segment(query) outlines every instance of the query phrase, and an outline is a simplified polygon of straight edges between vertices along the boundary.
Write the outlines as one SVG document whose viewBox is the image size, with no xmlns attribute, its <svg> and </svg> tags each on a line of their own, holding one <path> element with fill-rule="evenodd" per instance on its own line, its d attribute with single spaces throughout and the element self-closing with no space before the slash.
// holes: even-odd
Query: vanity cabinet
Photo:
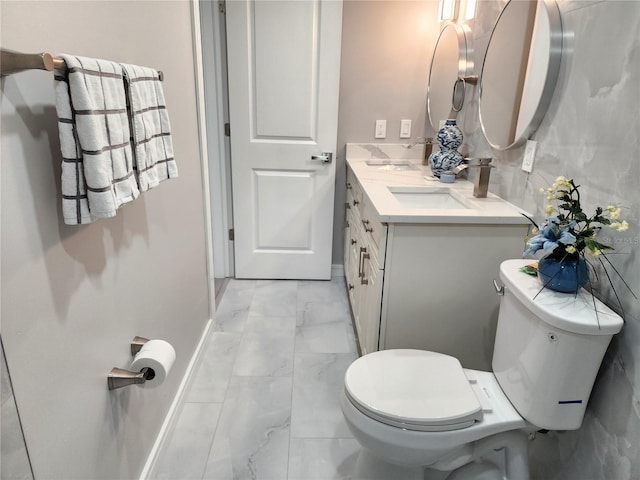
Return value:
<svg viewBox="0 0 640 480">
<path fill-rule="evenodd" d="M 407 221 L 383 223 L 352 170 L 348 166 L 344 261 L 346 281 L 359 343 L 362 354 L 384 349 L 409 348 L 429 350 L 456 356 L 466 368 L 490 371 L 498 310 L 499 299 L 493 284 L 503 260 L 521 257 L 528 227 L 526 223 L 440 223 L 436 221 L 413 223 Z"/>
<path fill-rule="evenodd" d="M 349 170 L 347 184 L 344 259 L 345 275 L 352 311 L 361 353 L 365 354 L 378 350 L 379 344 L 380 318 L 382 291 L 382 270 L 380 253 L 384 251 L 386 239 L 386 226 L 377 220 L 377 216 L 371 212 L 371 206 L 366 202 L 361 186 Z"/>
</svg>

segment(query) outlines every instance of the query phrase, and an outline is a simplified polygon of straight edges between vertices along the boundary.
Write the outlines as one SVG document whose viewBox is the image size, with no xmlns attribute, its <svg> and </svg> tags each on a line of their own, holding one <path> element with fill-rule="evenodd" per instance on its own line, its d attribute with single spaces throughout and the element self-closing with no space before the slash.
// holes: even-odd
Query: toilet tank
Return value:
<svg viewBox="0 0 640 480">
<path fill-rule="evenodd" d="M 578 429 L 581 425 L 591 390 L 604 355 L 613 335 L 621 330 L 623 322 L 620 316 L 583 289 L 577 294 L 560 293 L 543 288 L 539 279 L 521 272 L 519 268 L 532 262 L 532 260 L 506 260 L 500 267 L 500 278 L 505 285 L 504 294 L 501 298 L 492 365 L 494 373 L 502 389 L 523 418 L 537 427 L 552 430 L 567 430 Z"/>
</svg>

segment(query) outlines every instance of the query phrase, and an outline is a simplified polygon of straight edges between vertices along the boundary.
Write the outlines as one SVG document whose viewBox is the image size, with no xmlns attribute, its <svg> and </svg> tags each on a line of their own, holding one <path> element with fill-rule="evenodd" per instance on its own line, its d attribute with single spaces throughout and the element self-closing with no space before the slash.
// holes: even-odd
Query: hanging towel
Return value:
<svg viewBox="0 0 640 480">
<path fill-rule="evenodd" d="M 59 122 L 59 134 L 63 159 L 62 174 L 63 217 L 66 224 L 85 224 L 99 218 L 113 217 L 119 207 L 133 200 L 140 194 L 133 171 L 133 154 L 130 143 L 130 132 L 122 70 L 119 64 L 108 61 L 61 54 L 67 68 L 56 70 L 55 77 L 56 106 Z"/>
<path fill-rule="evenodd" d="M 122 64 L 130 107 L 130 114 L 132 133 L 132 139 L 138 183 L 140 191 L 144 192 L 156 186 L 164 180 L 178 176 L 177 166 L 173 156 L 173 148 L 168 115 L 163 91 L 158 71 L 150 68 L 127 64 Z"/>
</svg>

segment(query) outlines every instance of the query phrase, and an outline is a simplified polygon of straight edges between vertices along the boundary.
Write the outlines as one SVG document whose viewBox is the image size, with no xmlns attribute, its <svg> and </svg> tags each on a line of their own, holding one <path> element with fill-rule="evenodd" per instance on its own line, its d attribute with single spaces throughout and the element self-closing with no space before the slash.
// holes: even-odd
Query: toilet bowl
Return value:
<svg viewBox="0 0 640 480">
<path fill-rule="evenodd" d="M 347 368 L 341 406 L 347 425 L 363 448 L 358 459 L 353 478 L 367 478 L 475 480 L 488 479 L 528 480 L 527 436 L 538 429 L 576 429 L 580 427 L 594 380 L 610 339 L 622 328 L 622 318 L 596 300 L 584 292 L 574 295 L 540 290 L 539 281 L 519 271 L 527 260 L 508 260 L 501 265 L 500 276 L 506 287 L 501 300 L 491 372 L 464 369 L 456 358 L 442 353 L 409 349 L 382 350 L 360 357 Z"/>
<path fill-rule="evenodd" d="M 345 376 L 345 387 L 341 400 L 342 411 L 349 427 L 357 440 L 377 458 L 401 467 L 395 478 L 422 478 L 423 467 L 446 471 L 453 470 L 481 457 L 478 452 L 487 448 L 481 444 L 483 440 L 493 436 L 489 450 L 510 447 L 509 454 L 516 458 L 526 458 L 526 443 L 527 425 L 503 393 L 493 373 L 464 369 L 454 357 L 438 353 L 418 350 L 385 350 L 361 357 L 350 366 Z M 416 475 L 410 474 L 412 467 Z M 521 466 L 526 470 L 526 462 Z"/>
</svg>

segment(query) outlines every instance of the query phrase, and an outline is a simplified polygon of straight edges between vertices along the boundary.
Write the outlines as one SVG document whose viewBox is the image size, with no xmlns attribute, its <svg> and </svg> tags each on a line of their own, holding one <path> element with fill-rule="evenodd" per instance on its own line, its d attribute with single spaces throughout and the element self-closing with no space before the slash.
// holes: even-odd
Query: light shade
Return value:
<svg viewBox="0 0 640 480">
<path fill-rule="evenodd" d="M 465 20 L 472 20 L 475 16 L 477 0 L 466 0 L 460 7 L 460 12 L 459 17 L 461 17 Z"/>
<path fill-rule="evenodd" d="M 445 21 L 449 21 L 454 20 L 455 17 L 457 0 L 439 0 L 438 19 L 439 22 Z"/>
</svg>

